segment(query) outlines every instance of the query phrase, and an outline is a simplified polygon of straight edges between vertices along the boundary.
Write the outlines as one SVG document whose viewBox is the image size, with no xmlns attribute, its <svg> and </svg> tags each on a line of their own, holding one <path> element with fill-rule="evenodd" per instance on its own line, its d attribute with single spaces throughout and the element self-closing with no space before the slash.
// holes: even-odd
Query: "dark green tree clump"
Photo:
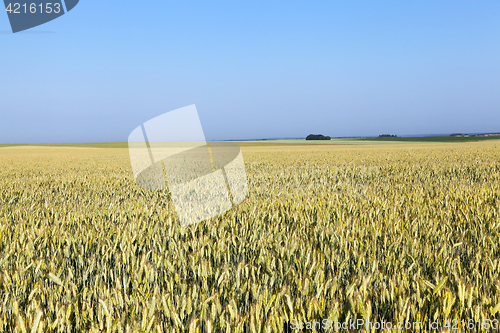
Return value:
<svg viewBox="0 0 500 333">
<path fill-rule="evenodd" d="M 311 134 L 306 137 L 306 140 L 331 140 L 331 137 L 329 136 L 325 136 L 321 134 Z"/>
</svg>

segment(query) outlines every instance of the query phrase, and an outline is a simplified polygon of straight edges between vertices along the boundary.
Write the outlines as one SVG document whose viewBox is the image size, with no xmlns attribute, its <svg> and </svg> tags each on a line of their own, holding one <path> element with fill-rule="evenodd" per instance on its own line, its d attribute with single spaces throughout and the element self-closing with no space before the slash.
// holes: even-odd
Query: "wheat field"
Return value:
<svg viewBox="0 0 500 333">
<path fill-rule="evenodd" d="M 491 142 L 346 146 L 340 145 L 267 145 L 242 147 L 251 194 L 242 204 L 221 216 L 181 229 L 167 191 L 144 190 L 135 186 L 127 149 L 31 147 L 0 148 L 0 332 L 282 332 L 287 320 L 307 321 L 327 319 L 340 322 L 360 318 L 372 321 L 500 320 L 500 140 Z"/>
</svg>

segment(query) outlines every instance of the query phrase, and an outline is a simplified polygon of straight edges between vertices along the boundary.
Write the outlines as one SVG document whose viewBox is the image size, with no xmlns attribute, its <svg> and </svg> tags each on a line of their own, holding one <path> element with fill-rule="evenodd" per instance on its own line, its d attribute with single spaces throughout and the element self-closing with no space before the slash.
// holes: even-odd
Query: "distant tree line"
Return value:
<svg viewBox="0 0 500 333">
<path fill-rule="evenodd" d="M 396 138 L 397 136 L 398 135 L 383 134 L 378 136 L 380 137 L 378 138 L 389 138 L 393 137 Z"/>
<path fill-rule="evenodd" d="M 306 140 L 331 140 L 331 137 L 329 136 L 325 136 L 321 134 L 311 134 L 306 137 Z"/>
</svg>

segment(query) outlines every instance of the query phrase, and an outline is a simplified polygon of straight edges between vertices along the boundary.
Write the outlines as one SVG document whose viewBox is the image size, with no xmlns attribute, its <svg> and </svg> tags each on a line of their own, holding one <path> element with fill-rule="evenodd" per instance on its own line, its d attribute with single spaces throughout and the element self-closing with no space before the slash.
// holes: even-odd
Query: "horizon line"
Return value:
<svg viewBox="0 0 500 333">
<path fill-rule="evenodd" d="M 500 135 L 500 132 L 488 132 L 468 133 L 464 133 L 454 132 L 456 133 L 434 134 L 421 134 L 401 135 L 397 135 L 397 137 L 402 138 L 409 138 L 416 137 L 414 138 L 431 137 L 442 137 L 456 135 L 470 135 L 474 136 L 483 135 Z M 81 144 L 104 143 L 126 143 L 129 141 L 88 141 L 84 142 L 78 141 L 80 142 L 0 142 L 0 144 L 12 144 L 16 145 L 21 144 Z M 221 142 L 228 141 L 226 142 L 237 141 L 261 141 L 294 140 L 305 140 L 305 137 L 275 137 L 273 138 L 264 138 L 242 139 L 233 139 L 211 140 L 205 140 L 208 142 Z M 358 139 L 377 138 L 380 136 L 331 136 L 331 139 Z M 381 135 L 387 135 L 390 133 L 385 133 Z"/>
</svg>

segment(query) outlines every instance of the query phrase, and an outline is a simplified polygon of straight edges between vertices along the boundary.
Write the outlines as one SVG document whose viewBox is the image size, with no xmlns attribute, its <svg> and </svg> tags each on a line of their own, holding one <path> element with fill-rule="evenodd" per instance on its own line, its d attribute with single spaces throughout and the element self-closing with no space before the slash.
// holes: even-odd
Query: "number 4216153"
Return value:
<svg viewBox="0 0 500 333">
<path fill-rule="evenodd" d="M 38 13 L 39 14 L 46 13 L 48 14 L 53 13 L 57 14 L 61 12 L 61 3 L 45 3 L 45 7 L 43 3 L 39 4 L 33 3 L 29 4 L 29 5 L 25 3 L 21 5 L 20 3 L 9 3 L 6 9 L 7 12 L 11 14 L 30 14 L 28 13 L 34 14 Z"/>
</svg>

